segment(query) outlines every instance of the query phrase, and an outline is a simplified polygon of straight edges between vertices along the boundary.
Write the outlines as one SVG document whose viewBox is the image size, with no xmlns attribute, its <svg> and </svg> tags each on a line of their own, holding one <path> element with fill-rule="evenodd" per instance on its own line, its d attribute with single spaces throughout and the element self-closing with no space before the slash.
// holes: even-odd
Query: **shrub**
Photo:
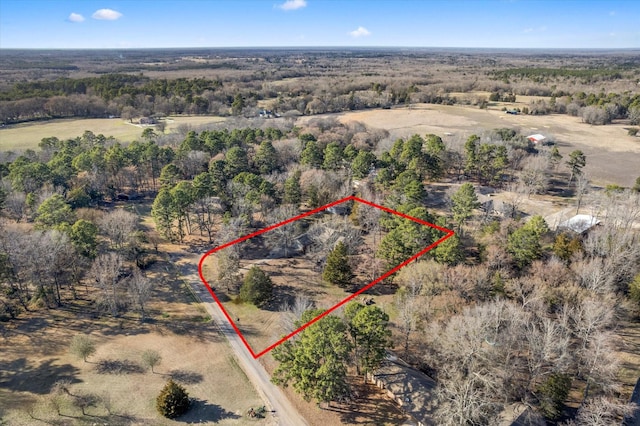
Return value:
<svg viewBox="0 0 640 426">
<path fill-rule="evenodd" d="M 72 338 L 69 350 L 73 354 L 79 358 L 81 358 L 86 362 L 88 356 L 94 354 L 96 350 L 95 345 L 91 339 L 87 336 L 83 335 L 77 335 Z"/>
<path fill-rule="evenodd" d="M 158 351 L 152 350 L 146 350 L 142 353 L 141 357 L 144 365 L 150 368 L 152 373 L 154 372 L 154 367 L 158 365 L 161 362 L 162 358 Z"/>
<path fill-rule="evenodd" d="M 171 380 L 169 380 L 156 399 L 156 408 L 161 415 L 167 418 L 173 419 L 185 413 L 189 409 L 190 401 L 187 392 L 181 385 L 177 384 Z"/>
<path fill-rule="evenodd" d="M 240 299 L 244 301 L 252 303 L 259 307 L 263 306 L 268 302 L 272 295 L 273 289 L 273 284 L 271 280 L 260 268 L 253 266 L 249 271 L 245 277 L 240 292 Z"/>
<path fill-rule="evenodd" d="M 540 397 L 540 408 L 545 417 L 551 420 L 555 420 L 559 418 L 562 412 L 564 402 L 568 395 L 571 387 L 571 379 L 568 375 L 562 374 L 552 374 L 538 389 Z"/>
</svg>

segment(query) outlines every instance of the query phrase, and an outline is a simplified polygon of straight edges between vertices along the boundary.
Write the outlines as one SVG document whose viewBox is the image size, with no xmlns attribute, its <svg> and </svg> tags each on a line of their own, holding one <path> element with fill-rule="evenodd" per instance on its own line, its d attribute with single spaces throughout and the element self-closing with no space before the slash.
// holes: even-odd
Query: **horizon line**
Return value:
<svg viewBox="0 0 640 426">
<path fill-rule="evenodd" d="M 206 49 L 217 50 L 295 50 L 318 49 L 344 50 L 346 49 L 379 50 L 387 49 L 396 50 L 444 50 L 448 49 L 455 50 L 540 50 L 555 51 L 568 50 L 591 51 L 600 51 L 613 50 L 617 51 L 628 50 L 640 50 L 640 46 L 632 47 L 481 47 L 447 46 L 355 46 L 343 45 L 345 46 L 331 45 L 324 46 L 318 45 L 301 46 L 297 45 L 289 46 L 284 45 L 282 46 L 185 46 L 163 47 L 0 47 L 0 50 L 51 50 L 101 51 L 116 50 L 177 50 L 181 49 L 188 50 Z"/>
</svg>

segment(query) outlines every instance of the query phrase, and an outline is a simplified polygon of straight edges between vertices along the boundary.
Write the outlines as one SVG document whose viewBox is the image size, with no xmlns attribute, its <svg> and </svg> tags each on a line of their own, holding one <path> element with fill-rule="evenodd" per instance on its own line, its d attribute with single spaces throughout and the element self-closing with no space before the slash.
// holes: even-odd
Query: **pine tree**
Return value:
<svg viewBox="0 0 640 426">
<path fill-rule="evenodd" d="M 348 261 L 347 247 L 341 240 L 330 253 L 327 258 L 327 262 L 323 274 L 323 279 L 328 282 L 343 288 L 349 287 L 352 283 L 354 276 Z"/>
<path fill-rule="evenodd" d="M 261 269 L 253 265 L 245 277 L 243 284 L 240 290 L 240 298 L 244 301 L 252 303 L 259 307 L 264 306 L 272 296 L 273 289 L 273 285 L 272 281 Z"/>
<path fill-rule="evenodd" d="M 184 414 L 189 409 L 190 403 L 187 391 L 181 385 L 177 384 L 171 380 L 169 380 L 156 399 L 156 407 L 159 413 L 165 417 L 172 419 Z"/>
<path fill-rule="evenodd" d="M 284 186 L 284 194 L 283 203 L 288 204 L 299 205 L 301 201 L 302 197 L 302 193 L 300 185 L 300 178 L 301 174 L 300 171 L 296 171 L 293 175 L 286 179 Z"/>
</svg>

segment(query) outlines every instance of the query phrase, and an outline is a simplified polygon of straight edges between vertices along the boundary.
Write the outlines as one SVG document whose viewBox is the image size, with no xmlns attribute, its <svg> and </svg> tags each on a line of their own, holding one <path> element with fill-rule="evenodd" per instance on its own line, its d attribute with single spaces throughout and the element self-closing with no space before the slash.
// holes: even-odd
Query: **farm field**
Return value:
<svg viewBox="0 0 640 426">
<path fill-rule="evenodd" d="M 628 136 L 625 124 L 614 124 L 603 126 L 595 126 L 582 123 L 580 118 L 557 114 L 541 116 L 521 115 L 507 115 L 498 107 L 482 110 L 476 107 L 418 104 L 411 107 L 386 110 L 369 110 L 339 114 L 339 121 L 344 122 L 356 121 L 375 128 L 381 128 L 389 131 L 391 139 L 418 134 L 434 133 L 442 137 L 445 143 L 463 144 L 465 139 L 472 134 L 479 134 L 492 129 L 506 127 L 519 130 L 523 133 L 540 133 L 553 139 L 563 156 L 576 149 L 582 150 L 588 159 L 584 171 L 588 178 L 598 185 L 615 184 L 628 187 L 633 185 L 640 162 L 640 138 Z"/>
<path fill-rule="evenodd" d="M 96 134 L 102 134 L 106 136 L 112 136 L 121 142 L 130 142 L 139 138 L 145 126 L 129 123 L 125 120 L 115 119 L 66 119 L 11 125 L 0 128 L 0 151 L 38 149 L 38 145 L 42 138 L 54 136 L 61 140 L 78 137 L 88 130 Z M 199 116 L 182 116 L 178 117 L 170 117 L 166 119 L 167 126 L 164 132 L 168 133 L 175 130 L 181 125 L 198 126 L 223 121 L 223 117 Z"/>
<path fill-rule="evenodd" d="M 304 124 L 325 117 L 338 116 L 341 122 L 361 122 L 370 127 L 388 130 L 390 140 L 415 134 L 433 133 L 441 136 L 446 143 L 462 144 L 468 136 L 503 127 L 513 128 L 524 133 L 541 133 L 555 141 L 563 157 L 575 149 L 581 149 L 587 157 L 587 164 L 584 170 L 588 178 L 596 185 L 617 184 L 623 186 L 632 186 L 640 159 L 640 138 L 627 135 L 627 125 L 621 123 L 602 126 L 595 126 L 582 123 L 580 118 L 559 114 L 539 116 L 523 115 L 508 115 L 501 111 L 502 103 L 484 110 L 469 106 L 454 106 L 427 104 L 417 104 L 407 108 L 400 108 L 388 110 L 376 109 L 335 114 L 328 114 L 309 116 L 298 119 L 298 123 Z M 55 136 L 61 139 L 77 137 L 87 130 L 126 142 L 138 139 L 144 127 L 116 119 L 71 119 L 46 122 L 13 125 L 0 129 L 0 150 L 36 149 L 41 138 Z M 223 117 L 199 116 L 185 117 L 172 117 L 168 119 L 166 133 L 174 131 L 181 125 L 202 126 L 223 121 Z"/>
</svg>

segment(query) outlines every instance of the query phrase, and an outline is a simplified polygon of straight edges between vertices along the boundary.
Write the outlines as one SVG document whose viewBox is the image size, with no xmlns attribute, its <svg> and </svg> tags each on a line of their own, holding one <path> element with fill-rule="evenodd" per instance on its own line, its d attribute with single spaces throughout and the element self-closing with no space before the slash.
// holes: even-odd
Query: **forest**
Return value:
<svg viewBox="0 0 640 426">
<path fill-rule="evenodd" d="M 170 133 L 153 126 L 146 127 L 135 142 L 126 143 L 87 131 L 73 139 L 43 138 L 37 150 L 1 153 L 0 175 L 0 326 L 6 343 L 20 323 L 39 313 L 46 315 L 82 306 L 78 314 L 105 321 L 133 319 L 143 325 L 163 322 L 167 314 L 157 308 L 168 280 L 169 246 L 180 246 L 201 254 L 211 248 L 350 195 L 455 231 L 452 237 L 367 293 L 373 304 L 360 299 L 310 327 L 270 354 L 273 380 L 327 409 L 354 398 L 353 380 L 379 368 L 388 349 L 435 381 L 436 389 L 428 420 L 435 424 L 492 424 L 508 408 L 520 403 L 529 409 L 529 424 L 604 425 L 619 423 L 636 408 L 627 401 L 640 372 L 637 360 L 626 360 L 622 336 L 638 329 L 640 318 L 640 175 L 629 189 L 615 184 L 597 188 L 582 172 L 586 164 L 597 160 L 576 149 L 563 156 L 556 145 L 536 145 L 518 129 L 508 127 L 480 129 L 459 142 L 431 133 L 391 139 L 388 131 L 324 113 L 387 106 L 412 108 L 410 104 L 457 99 L 453 92 L 482 90 L 518 96 L 534 92 L 546 97 L 543 113 L 592 113 L 631 123 L 640 111 L 640 93 L 630 85 L 639 72 L 621 59 L 609 69 L 523 68 L 519 55 L 503 54 L 475 73 L 476 82 L 441 79 L 445 69 L 470 70 L 489 59 L 483 55 L 428 55 L 415 52 L 400 56 L 403 68 L 429 66 L 410 76 L 367 75 L 398 53 L 366 50 L 353 52 L 360 61 L 327 52 L 224 52 L 219 57 L 203 52 L 180 52 L 182 60 L 176 72 L 174 51 L 159 56 L 165 73 L 207 70 L 208 76 L 158 78 L 124 71 L 80 78 L 72 74 L 92 61 L 71 55 L 64 66 L 48 68 L 11 60 L 6 63 L 48 76 L 40 81 L 14 82 L 2 89 L 3 123 L 54 117 L 119 115 L 124 119 L 159 114 L 217 114 L 229 116 L 224 122 Z M 325 283 L 348 293 L 363 273 L 362 256 L 386 269 L 400 263 L 438 238 L 385 213 L 373 217 L 365 208 L 351 208 L 348 214 L 332 219 L 344 242 L 328 244 L 316 258 Z M 218 259 L 216 286 L 227 288 L 231 304 L 251 306 L 252 312 L 277 311 L 298 326 L 322 312 L 322 307 L 300 297 L 285 306 L 270 303 L 278 281 L 256 266 L 242 273 L 241 263 L 255 246 Z M 531 202 L 551 201 L 572 212 L 598 217 L 598 224 L 578 233 L 528 209 Z M 255 118 L 259 100 L 285 116 L 271 119 Z M 96 107 L 92 112 L 75 110 L 84 101 Z M 238 74 L 222 72 L 226 62 L 233 63 Z M 290 110 L 309 116 L 307 120 L 295 119 Z M 377 250 L 364 251 L 379 236 Z M 588 57 L 569 58 L 581 66 Z"/>
<path fill-rule="evenodd" d="M 637 57 L 625 51 L 607 53 L 608 63 L 596 52 L 544 56 L 544 66 L 521 66 L 531 57 L 536 64 L 535 52 L 465 52 L 457 56 L 450 52 L 419 50 L 404 52 L 356 48 L 351 54 L 358 60 L 350 63 L 340 50 L 311 52 L 267 50 L 261 51 L 248 50 L 141 51 L 127 52 L 127 57 L 116 57 L 117 52 L 87 52 L 87 57 L 77 57 L 71 53 L 61 55 L 68 65 L 48 66 L 40 63 L 49 52 L 7 52 L 4 66 L 0 68 L 3 84 L 0 88 L 0 123 L 6 124 L 65 117 L 122 117 L 126 119 L 177 114 L 257 116 L 261 107 L 283 115 L 318 114 L 417 103 L 455 104 L 470 102 L 451 93 L 491 92 L 492 100 L 521 96 L 539 96 L 545 98 L 532 101 L 523 112 L 535 115 L 557 113 L 582 117 L 586 123 L 603 125 L 618 119 L 629 119 L 632 125 L 640 124 L 640 98 L 637 93 L 638 69 Z M 475 99 L 474 104 L 482 105 L 491 99 Z M 33 77 L 24 80 L 23 71 L 34 73 Z M 393 60 L 394 67 L 387 66 Z"/>
</svg>

